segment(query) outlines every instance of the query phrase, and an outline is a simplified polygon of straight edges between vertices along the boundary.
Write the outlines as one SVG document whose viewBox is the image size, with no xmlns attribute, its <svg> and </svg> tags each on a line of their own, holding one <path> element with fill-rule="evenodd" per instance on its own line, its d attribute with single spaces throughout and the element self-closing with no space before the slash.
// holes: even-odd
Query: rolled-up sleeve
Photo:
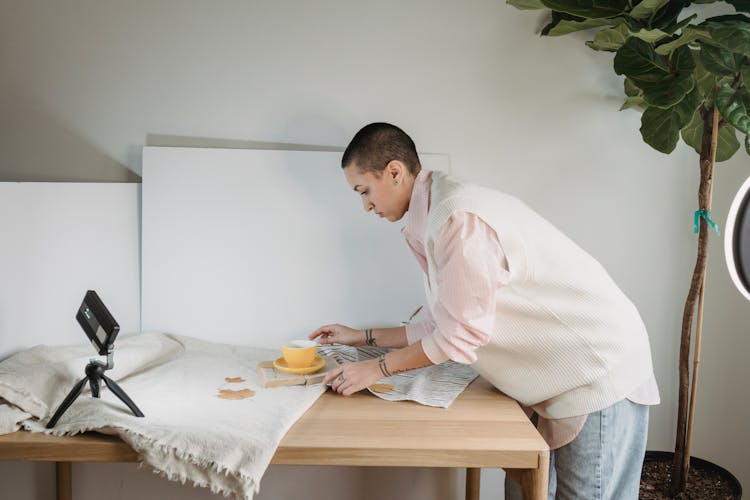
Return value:
<svg viewBox="0 0 750 500">
<path fill-rule="evenodd" d="M 475 349 L 488 343 L 494 325 L 496 313 L 496 295 L 499 288 L 508 283 L 509 274 L 507 261 L 495 231 L 475 214 L 461 212 L 452 215 L 444 227 L 435 246 L 436 282 L 438 290 L 436 301 L 433 305 L 430 318 L 433 322 L 432 333 L 415 326 L 412 335 L 416 338 L 421 334 L 422 346 L 427 357 L 435 364 L 449 359 L 468 364 L 477 360 Z"/>
<path fill-rule="evenodd" d="M 437 364 L 441 363 L 450 359 L 435 343 L 434 338 L 436 327 L 434 319 L 428 308 L 426 319 L 418 323 L 406 325 L 407 342 L 410 345 L 422 340 L 422 347 L 426 355 L 432 363 Z"/>
<path fill-rule="evenodd" d="M 424 338 L 433 334 L 435 329 L 435 322 L 429 308 L 424 308 L 425 319 L 416 323 L 411 323 L 406 325 L 406 331 L 407 341 L 409 345 L 413 344 Z"/>
</svg>

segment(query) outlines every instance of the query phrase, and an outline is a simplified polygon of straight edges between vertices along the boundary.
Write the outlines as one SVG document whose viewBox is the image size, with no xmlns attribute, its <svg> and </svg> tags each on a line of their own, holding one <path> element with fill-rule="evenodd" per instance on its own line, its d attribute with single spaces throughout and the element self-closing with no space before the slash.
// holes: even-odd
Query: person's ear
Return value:
<svg viewBox="0 0 750 500">
<path fill-rule="evenodd" d="M 401 161 L 397 160 L 391 160 L 386 166 L 385 172 L 392 181 L 395 186 L 401 183 L 404 177 L 405 169 L 405 165 Z"/>
</svg>

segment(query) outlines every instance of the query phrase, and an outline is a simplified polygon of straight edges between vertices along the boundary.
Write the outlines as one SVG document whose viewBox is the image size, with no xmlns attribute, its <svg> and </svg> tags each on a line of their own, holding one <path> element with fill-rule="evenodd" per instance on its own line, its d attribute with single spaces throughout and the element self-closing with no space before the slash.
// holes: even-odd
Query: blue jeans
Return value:
<svg viewBox="0 0 750 500">
<path fill-rule="evenodd" d="M 566 500 L 578 499 L 585 500 L 636 500 L 639 495 L 640 480 L 647 438 L 649 407 L 624 400 L 605 409 L 589 414 L 582 430 L 572 442 L 550 453 L 549 499 Z M 521 487 L 516 482 L 506 476 L 505 485 L 505 500 L 522 499 Z"/>
</svg>

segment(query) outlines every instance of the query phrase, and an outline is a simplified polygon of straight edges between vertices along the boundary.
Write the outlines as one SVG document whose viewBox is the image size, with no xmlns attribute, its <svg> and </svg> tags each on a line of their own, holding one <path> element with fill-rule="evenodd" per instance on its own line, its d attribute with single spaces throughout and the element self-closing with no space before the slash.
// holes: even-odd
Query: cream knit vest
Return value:
<svg viewBox="0 0 750 500">
<path fill-rule="evenodd" d="M 428 275 L 425 286 L 429 304 L 433 306 L 438 295 L 435 273 L 434 244 L 449 216 L 456 211 L 473 212 L 495 230 L 507 258 L 510 272 L 510 283 L 498 290 L 495 325 L 488 344 L 477 349 L 476 370 L 500 390 L 547 418 L 562 418 L 585 414 L 605 408 L 623 399 L 653 376 L 651 354 L 645 327 L 636 309 L 599 263 L 544 219 L 516 198 L 486 188 L 463 183 L 440 172 L 433 172 L 430 207 L 424 243 L 428 265 Z"/>
</svg>

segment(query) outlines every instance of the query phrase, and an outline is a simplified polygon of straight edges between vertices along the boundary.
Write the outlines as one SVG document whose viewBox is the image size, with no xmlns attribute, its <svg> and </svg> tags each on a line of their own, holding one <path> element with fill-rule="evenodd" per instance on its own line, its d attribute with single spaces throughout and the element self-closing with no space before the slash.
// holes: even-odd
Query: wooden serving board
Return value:
<svg viewBox="0 0 750 500">
<path fill-rule="evenodd" d="M 326 356 L 322 356 L 326 362 L 325 366 L 319 371 L 308 375 L 290 374 L 277 370 L 273 365 L 273 361 L 262 361 L 258 363 L 257 370 L 262 386 L 266 388 L 297 385 L 309 385 L 321 383 L 328 372 L 338 366 L 334 358 Z"/>
</svg>

